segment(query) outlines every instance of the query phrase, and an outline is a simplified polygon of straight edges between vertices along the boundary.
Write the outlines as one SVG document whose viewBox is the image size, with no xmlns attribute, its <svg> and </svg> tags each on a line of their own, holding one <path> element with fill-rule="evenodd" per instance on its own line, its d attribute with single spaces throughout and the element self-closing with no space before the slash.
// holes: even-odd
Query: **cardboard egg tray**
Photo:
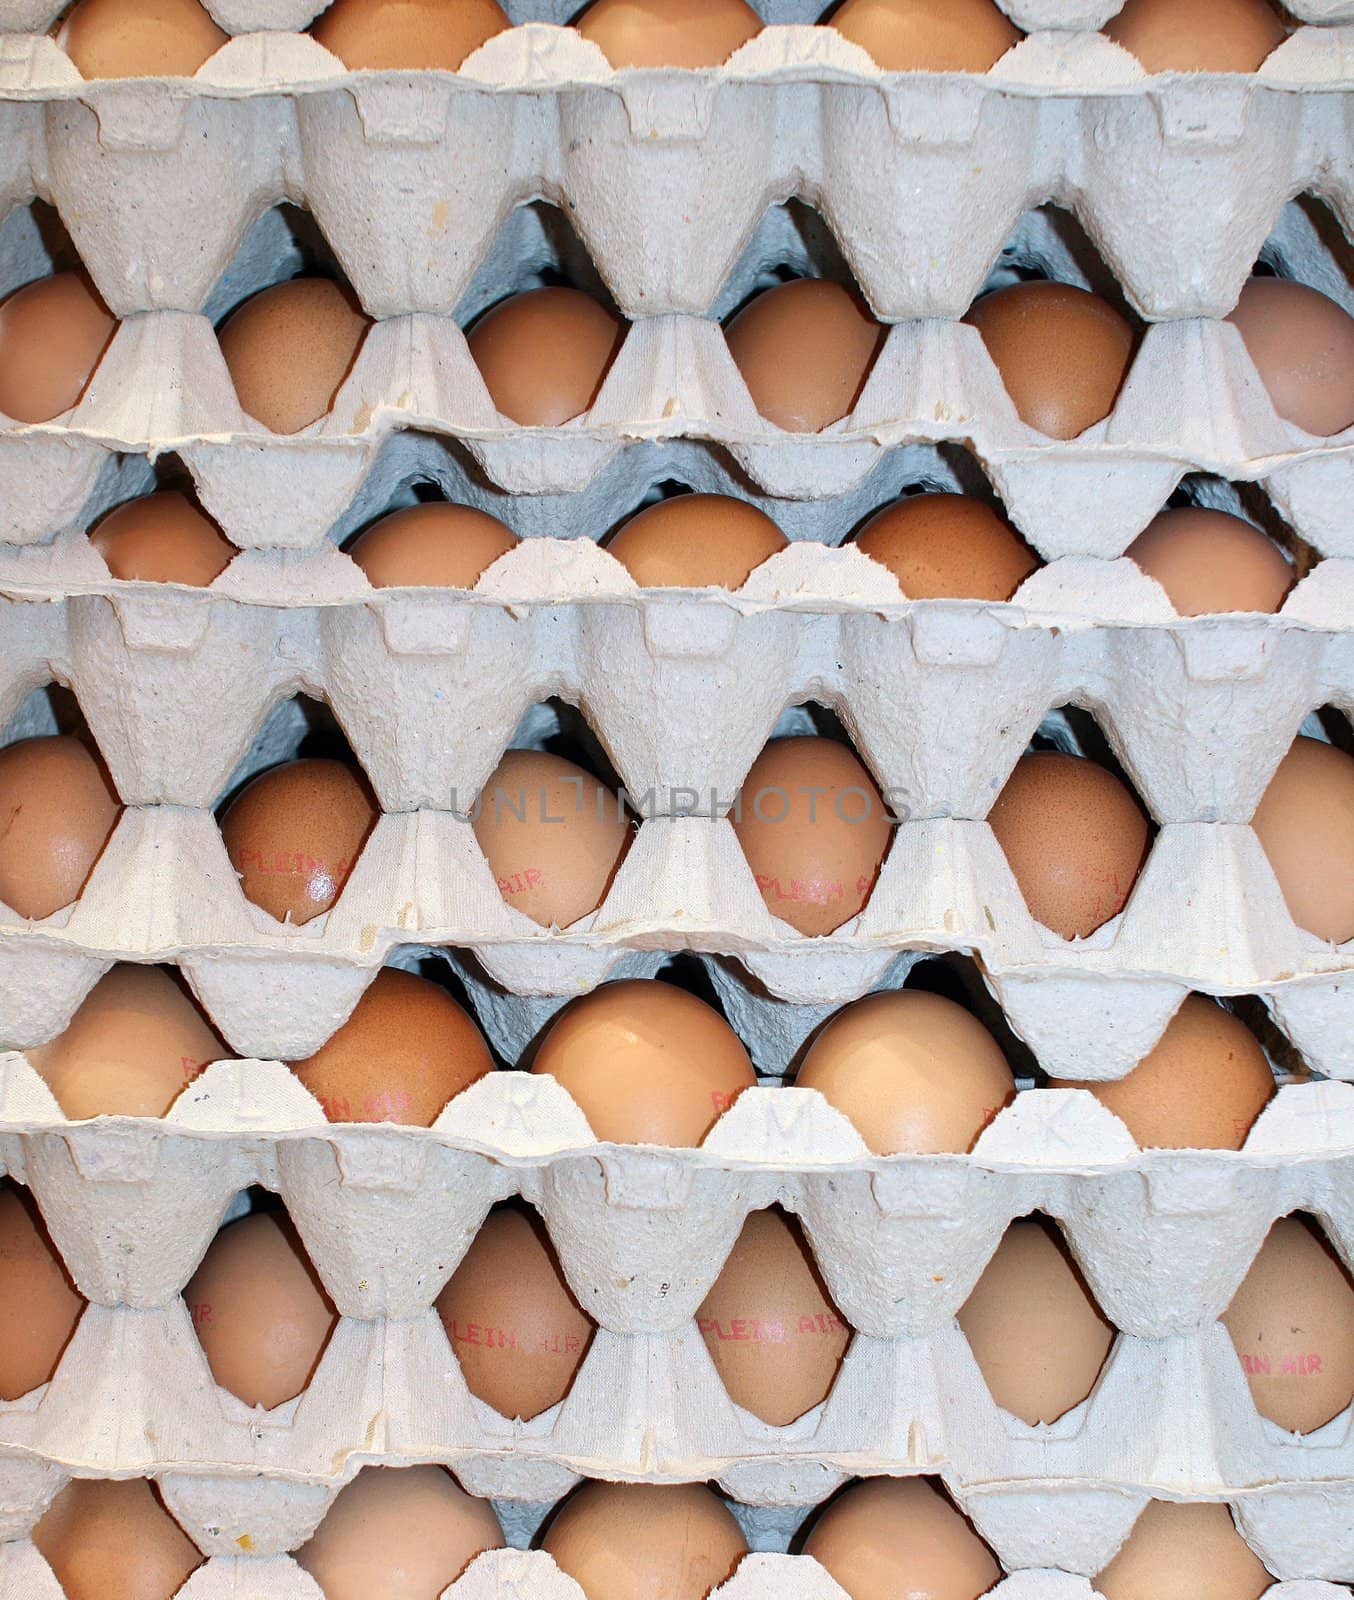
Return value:
<svg viewBox="0 0 1354 1600">
<path fill-rule="evenodd" d="M 249 31 L 231 40 L 190 80 L 87 83 L 51 38 L 11 33 L 0 62 L 0 197 L 50 196 L 114 311 L 198 310 L 258 211 L 284 193 L 312 210 L 373 314 L 453 311 L 512 205 L 538 193 L 566 205 L 622 309 L 632 316 L 707 311 L 767 207 L 794 193 L 820 195 L 865 293 L 885 320 L 962 314 L 1021 211 L 1054 195 L 1076 209 L 1134 302 L 1150 319 L 1222 314 L 1231 306 L 1276 214 L 1288 197 L 1317 185 L 1349 222 L 1348 89 L 1354 78 L 1354 36 L 1344 27 L 1302 27 L 1252 75 L 1150 75 L 1103 35 L 1071 32 L 1059 0 L 1026 4 L 1048 31 L 1030 34 L 987 74 L 885 74 L 831 28 L 803 26 L 810 8 L 797 1 L 769 9 L 777 22 L 716 71 L 615 73 L 597 48 L 558 24 L 573 6 L 488 40 L 456 74 L 350 74 L 308 35 Z M 305 20 L 245 4 L 235 19 L 246 27 Z M 19 25 L 47 20 L 23 7 Z"/>
</svg>

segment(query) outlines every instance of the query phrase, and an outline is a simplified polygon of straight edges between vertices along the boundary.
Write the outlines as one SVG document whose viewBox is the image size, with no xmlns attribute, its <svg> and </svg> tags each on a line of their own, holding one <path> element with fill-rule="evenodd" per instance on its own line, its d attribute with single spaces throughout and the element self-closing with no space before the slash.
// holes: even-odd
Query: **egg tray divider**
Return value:
<svg viewBox="0 0 1354 1600">
<path fill-rule="evenodd" d="M 587 1600 L 580 1587 L 541 1552 L 491 1552 L 477 1559 L 468 1573 L 444 1591 L 444 1600 Z M 319 1589 L 305 1573 L 284 1556 L 268 1559 L 222 1556 L 214 1559 L 189 1578 L 175 1600 L 279 1600 L 324 1600 Z M 756 1553 L 744 1559 L 734 1577 L 711 1593 L 711 1600 L 845 1600 L 845 1593 L 812 1558 Z M 62 1592 L 36 1550 L 26 1544 L 0 1548 L 0 1600 L 62 1600 Z M 1025 1571 L 1005 1579 L 990 1592 L 993 1600 L 1093 1600 L 1090 1582 L 1055 1572 Z M 1299 1581 L 1271 1585 L 1262 1600 L 1348 1600 L 1350 1589 L 1321 1582 Z"/>
<path fill-rule="evenodd" d="M 1354 82 L 1354 28 L 1300 28 L 1254 75 L 1150 75 L 1102 35 L 1070 33 L 1060 17 L 1051 32 L 1031 35 L 988 74 L 885 74 L 831 28 L 772 27 L 713 72 L 616 72 L 572 29 L 531 24 L 490 39 L 459 73 L 351 74 L 308 36 L 257 32 L 231 40 L 191 79 L 86 83 L 51 39 L 11 34 L 0 57 L 0 197 L 50 196 L 70 222 L 77 247 L 114 311 L 198 310 L 260 210 L 284 194 L 311 208 L 373 313 L 452 312 L 512 205 L 537 193 L 565 204 L 622 308 L 632 315 L 706 311 L 767 207 L 798 191 L 821 197 L 865 292 L 886 319 L 962 313 L 1021 211 L 1053 195 L 1073 204 L 1147 317 L 1219 315 L 1229 309 L 1280 207 L 1315 184 L 1352 225 L 1347 92 Z"/>
</svg>

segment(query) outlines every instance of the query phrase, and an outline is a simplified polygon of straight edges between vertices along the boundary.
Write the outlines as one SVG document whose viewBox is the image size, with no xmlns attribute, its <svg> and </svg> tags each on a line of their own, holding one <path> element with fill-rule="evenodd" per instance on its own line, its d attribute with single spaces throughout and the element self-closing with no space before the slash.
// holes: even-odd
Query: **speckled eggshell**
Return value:
<svg viewBox="0 0 1354 1600">
<path fill-rule="evenodd" d="M 72 408 L 78 402 L 118 325 L 83 272 L 63 271 L 23 286 L 0 303 L 0 412 L 19 423 L 36 424 L 50 421 Z"/>
<path fill-rule="evenodd" d="M 0 1180 L 0 1401 L 15 1401 L 49 1381 L 87 1303 L 71 1284 L 30 1193 L 7 1180 Z"/>
<path fill-rule="evenodd" d="M 1183 617 L 1226 612 L 1277 613 L 1294 581 L 1294 570 L 1276 543 L 1252 524 L 1218 511 L 1200 508 L 1181 508 L 1162 511 L 1126 551 L 1127 557 L 1162 586 L 1177 614 Z"/>
<path fill-rule="evenodd" d="M 594 0 L 575 24 L 581 35 L 598 45 L 614 68 L 706 68 L 721 65 L 732 53 L 761 31 L 761 17 L 743 0 Z"/>
<path fill-rule="evenodd" d="M 989 1549 L 936 1481 L 922 1477 L 860 1479 L 830 1500 L 814 1521 L 802 1552 L 818 1561 L 852 1600 L 979 1600 L 1003 1575 Z"/>
<path fill-rule="evenodd" d="M 876 514 L 856 536 L 856 548 L 892 572 L 907 598 L 918 600 L 941 598 L 1006 601 L 1042 563 L 1016 532 L 985 502 L 966 496 L 936 493 L 906 497 Z"/>
<path fill-rule="evenodd" d="M 599 1141 L 683 1147 L 699 1145 L 713 1125 L 742 1090 L 755 1084 L 755 1074 L 741 1041 L 718 1012 L 697 997 L 656 979 L 611 982 L 570 1003 L 557 1017 L 541 1041 L 531 1069 L 555 1077 L 580 1107 Z"/>
<path fill-rule="evenodd" d="M 467 506 L 433 502 L 397 510 L 369 527 L 348 548 L 348 553 L 374 587 L 440 587 L 471 590 L 487 568 L 519 543 L 515 535 L 496 518 Z"/>
<path fill-rule="evenodd" d="M 1050 281 L 1026 281 L 983 296 L 963 319 L 978 330 L 1021 420 L 1045 436 L 1064 440 L 1076 437 L 1110 414 L 1130 365 L 1135 345 L 1134 331 L 1124 317 L 1103 299 L 1080 288 Z"/>
<path fill-rule="evenodd" d="M 104 517 L 89 533 L 90 543 L 103 559 L 112 577 L 120 580 L 174 583 L 197 587 L 209 586 L 238 553 L 206 515 L 180 491 L 164 491 L 127 502 Z"/>
<path fill-rule="evenodd" d="M 155 1488 L 144 1478 L 124 1480 L 78 1479 L 66 1484 L 35 1527 L 32 1541 L 52 1569 L 67 1600 L 172 1600 L 204 1557 L 165 1508 Z"/>
<path fill-rule="evenodd" d="M 47 1083 L 66 1116 L 76 1121 L 103 1115 L 162 1117 L 184 1088 L 210 1062 L 231 1058 L 234 1052 L 220 1039 L 175 973 L 165 967 L 119 964 L 111 968 L 84 999 L 66 1029 L 49 1043 L 27 1053 L 30 1062 Z"/>
<path fill-rule="evenodd" d="M 121 806 L 103 763 L 82 740 L 65 734 L 21 740 L 0 750 L 0 901 L 25 918 L 41 920 L 76 900 L 116 824 Z"/>
<path fill-rule="evenodd" d="M 80 0 L 63 23 L 56 40 L 86 80 L 152 77 L 191 77 L 230 37 L 218 27 L 199 0 Z"/>
<path fill-rule="evenodd" d="M 967 1152 L 987 1124 L 1015 1095 L 1015 1081 L 1003 1053 L 988 1030 L 963 1007 L 944 997 L 916 990 L 901 990 L 864 997 L 840 1010 L 815 1037 L 797 1072 L 796 1087 L 816 1089 L 852 1122 L 874 1154 Z"/>
<path fill-rule="evenodd" d="M 741 588 L 753 570 L 789 544 L 773 520 L 753 505 L 729 496 L 706 494 L 678 495 L 643 509 L 616 532 L 605 546 L 641 587 L 718 587 L 732 591 Z"/>
<path fill-rule="evenodd" d="M 1228 1506 L 1222 1502 L 1178 1503 L 1156 1500 L 1148 1502 L 1116 1557 L 1095 1580 L 1095 1590 L 1106 1600 L 1259 1600 L 1274 1580 L 1238 1533 Z"/>
<path fill-rule="evenodd" d="M 872 777 L 849 747 L 826 737 L 807 736 L 772 740 L 754 762 L 741 788 L 741 814 L 732 815 L 732 826 L 767 905 L 774 915 L 807 937 L 827 935 L 857 915 L 867 903 L 891 840 L 891 820 Z"/>
<path fill-rule="evenodd" d="M 547 287 L 515 295 L 497 304 L 479 318 L 468 335 L 469 348 L 498 412 L 521 426 L 556 427 L 590 410 L 623 339 L 627 326 L 587 293 L 565 287 Z"/>
<path fill-rule="evenodd" d="M 468 56 L 490 38 L 512 26 L 496 0 L 335 0 L 310 29 L 315 39 L 351 70 L 457 70 Z"/>
<path fill-rule="evenodd" d="M 218 340 L 242 410 L 264 428 L 283 435 L 296 433 L 327 414 L 352 367 L 370 323 L 349 288 L 326 278 L 299 277 L 258 292 L 233 312 L 219 330 Z"/>
<path fill-rule="evenodd" d="M 1148 822 L 1131 791 L 1114 775 L 1090 760 L 1057 752 L 1039 752 L 1021 757 L 987 818 L 1034 919 L 1063 939 L 1085 938 L 1124 909 L 1151 843 Z"/>
<path fill-rule="evenodd" d="M 259 1211 L 229 1224 L 218 1232 L 183 1295 L 215 1381 L 248 1405 L 271 1410 L 298 1395 L 308 1384 L 337 1318 L 287 1217 Z"/>
<path fill-rule="evenodd" d="M 590 1343 L 595 1325 L 578 1305 L 566 1282 L 540 1216 L 523 1205 L 510 1203 L 491 1211 L 459 1266 L 437 1299 L 436 1306 L 470 1392 L 506 1418 L 530 1419 L 558 1404 L 567 1394 Z"/>
<path fill-rule="evenodd" d="M 831 280 L 800 279 L 765 290 L 746 305 L 725 327 L 727 345 L 760 415 L 782 430 L 814 434 L 846 417 L 855 406 L 887 332 L 876 322 L 859 296 Z"/>
<path fill-rule="evenodd" d="M 1149 73 L 1176 72 L 1253 73 L 1287 35 L 1279 13 L 1265 0 L 1135 0 L 1127 0 L 1122 9 L 1102 30 L 1107 36 L 1132 54 Z"/>
<path fill-rule="evenodd" d="M 567 927 L 599 907 L 633 838 L 633 827 L 617 795 L 599 780 L 576 764 L 543 751 L 509 750 L 480 795 L 472 829 L 506 903 L 544 927 Z"/>
<path fill-rule="evenodd" d="M 1252 826 L 1270 862 L 1294 923 L 1318 938 L 1340 944 L 1354 936 L 1354 759 L 1340 749 L 1313 738 L 1299 737 L 1278 767 L 1252 819 Z"/>
<path fill-rule="evenodd" d="M 427 979 L 386 966 L 377 975 L 346 1022 L 312 1057 L 291 1064 L 299 1080 L 320 1102 L 330 1122 L 386 1122 L 429 1127 L 449 1101 L 494 1068 L 493 1058 L 476 1024 L 442 987 Z"/>
<path fill-rule="evenodd" d="M 300 925 L 330 909 L 337 900 L 377 816 L 378 807 L 363 774 L 345 761 L 305 759 L 284 763 L 251 780 L 226 809 L 220 819 L 222 837 L 246 898 L 278 920 Z"/>
<path fill-rule="evenodd" d="M 1322 437 L 1340 433 L 1354 423 L 1354 319 L 1329 297 L 1300 283 L 1269 277 L 1253 277 L 1247 282 L 1229 319 L 1238 329 L 1279 416 L 1307 432 Z"/>
<path fill-rule="evenodd" d="M 1259 1043 L 1242 1021 L 1210 998 L 1197 994 L 1188 996 L 1153 1050 L 1125 1077 L 1115 1082 L 1051 1082 L 1050 1087 L 1087 1089 L 1126 1125 L 1141 1149 L 1241 1149 L 1254 1122 L 1275 1093 L 1275 1079 Z"/>
<path fill-rule="evenodd" d="M 703 1600 L 732 1574 L 748 1546 L 730 1512 L 707 1487 L 697 1484 L 663 1485 L 593 1481 L 585 1483 L 563 1502 L 546 1528 L 542 1545 L 563 1572 L 576 1580 L 588 1600 Z"/>
<path fill-rule="evenodd" d="M 1348 1273 L 1326 1238 L 1302 1215 L 1277 1220 L 1222 1319 L 1236 1349 L 1258 1412 L 1287 1431 L 1308 1434 L 1344 1411 L 1354 1396 L 1354 1290 Z"/>
<path fill-rule="evenodd" d="M 1014 1221 L 956 1318 L 996 1405 L 1028 1424 L 1050 1423 L 1086 1399 L 1095 1384 L 1116 1334 L 1095 1304 L 1056 1226 L 1040 1217 Z"/>
<path fill-rule="evenodd" d="M 503 1533 L 490 1503 L 465 1493 L 445 1468 L 435 1465 L 416 1465 L 403 1468 L 366 1467 L 340 1492 L 311 1539 L 294 1554 L 295 1562 L 317 1582 L 326 1600 L 435 1600 L 481 1552 L 503 1547 Z"/>
<path fill-rule="evenodd" d="M 848 0 L 827 20 L 840 34 L 865 50 L 884 71 L 987 72 L 1022 36 L 991 0 Z"/>
<path fill-rule="evenodd" d="M 775 1209 L 750 1213 L 728 1259 L 697 1313 L 697 1326 L 723 1385 L 734 1403 L 773 1426 L 785 1426 L 825 1400 L 834 1382 L 851 1334 L 832 1303 L 797 1223 Z"/>
</svg>

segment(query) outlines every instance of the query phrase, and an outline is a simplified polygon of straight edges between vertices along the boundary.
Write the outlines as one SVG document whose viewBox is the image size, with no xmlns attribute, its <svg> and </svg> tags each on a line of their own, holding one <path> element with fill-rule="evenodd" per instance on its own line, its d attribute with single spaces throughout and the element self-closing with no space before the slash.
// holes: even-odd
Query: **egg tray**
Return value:
<svg viewBox="0 0 1354 1600">
<path fill-rule="evenodd" d="M 885 74 L 831 28 L 773 27 L 743 47 L 726 67 L 703 73 L 617 72 L 574 30 L 534 23 L 490 39 L 458 73 L 349 73 L 309 36 L 259 32 L 232 39 L 191 79 L 87 83 L 51 38 L 13 33 L 0 57 L 0 200 L 42 195 L 56 203 L 105 298 L 114 311 L 199 310 L 259 211 L 284 194 L 311 209 L 372 313 L 452 312 L 513 205 L 542 194 L 565 206 L 622 308 L 632 316 L 708 310 L 765 210 L 794 192 L 819 197 L 867 296 L 886 320 L 963 313 L 1021 211 L 1054 195 L 1075 208 L 1135 303 L 1150 318 L 1221 314 L 1230 308 L 1282 204 L 1313 186 L 1354 226 L 1347 111 L 1354 70 L 1354 36 L 1348 29 L 1300 28 L 1254 75 L 1152 75 L 1102 35 L 1068 32 L 1061 16 L 984 74 Z"/>
<path fill-rule="evenodd" d="M 1354 554 L 1346 508 L 1354 477 L 1354 427 L 1323 441 L 1280 422 L 1232 324 L 1196 321 L 1150 327 L 1112 415 L 1069 444 L 1047 440 L 1018 420 L 977 331 L 964 324 L 931 321 L 894 326 L 851 417 L 819 436 L 788 435 L 759 419 L 717 323 L 658 316 L 633 325 L 590 413 L 557 429 L 520 429 L 496 414 L 458 323 L 443 317 L 392 318 L 373 326 L 329 416 L 295 436 L 267 434 L 250 425 L 239 408 L 210 322 L 190 314 L 158 313 L 124 320 L 80 403 L 63 420 L 34 428 L 0 423 L 0 537 L 11 544 L 42 542 L 79 519 L 111 454 L 176 455 L 191 476 L 200 500 L 230 540 L 244 548 L 316 549 L 359 493 L 392 435 L 411 428 L 461 441 L 478 467 L 500 489 L 520 495 L 566 495 L 584 490 L 635 440 L 689 438 L 717 443 L 759 491 L 790 501 L 844 496 L 865 482 L 897 446 L 950 440 L 973 451 L 1017 526 L 1044 555 L 1118 556 L 1190 472 L 1259 483 L 1297 535 L 1325 556 Z"/>
<path fill-rule="evenodd" d="M 554 1500 L 585 1475 L 673 1482 L 709 1479 L 737 1499 L 769 1505 L 814 1505 L 854 1476 L 893 1471 L 941 1475 L 1005 1567 L 1052 1566 L 1097 1572 L 1148 1498 L 1228 1499 L 1271 1570 L 1346 1580 L 1354 1568 L 1349 1447 L 1262 1439 L 1234 1353 L 1220 1327 L 1205 1339 L 1119 1344 L 1090 1403 L 1040 1438 L 995 1411 L 960 1334 L 880 1345 L 857 1338 L 826 1403 L 780 1436 L 730 1404 L 699 1336 L 620 1340 L 598 1334 L 566 1400 L 529 1424 L 506 1422 L 467 1395 L 436 1314 L 395 1324 L 340 1322 L 306 1393 L 271 1414 L 252 1413 L 213 1384 L 182 1304 L 167 1312 L 87 1311 L 50 1386 L 0 1410 L 0 1495 L 17 1538 L 66 1474 L 156 1476 L 175 1510 L 207 1553 L 278 1554 L 303 1540 L 340 1487 L 363 1465 L 434 1461 L 451 1467 L 470 1493 L 499 1499 Z M 1181 1427 L 1223 1435 L 1222 1448 L 1180 1449 Z M 1210 1475 L 1221 1468 L 1234 1470 L 1247 1486 Z M 1126 1420 L 1138 1435 L 1135 1447 L 1121 1442 Z M 1181 1393 L 1201 1384 L 1205 1392 L 1182 1405 Z M 1329 1429 L 1349 1432 L 1349 1410 Z M 1065 1437 L 1079 1423 L 1087 1438 Z"/>
<path fill-rule="evenodd" d="M 543 1553 L 513 1550 L 482 1555 L 461 1579 L 444 1591 L 445 1600 L 587 1600 L 583 1590 Z M 198 1570 L 178 1592 L 176 1600 L 323 1600 L 320 1589 L 295 1563 L 284 1557 L 264 1558 L 220 1556 Z M 845 1593 L 812 1558 L 755 1553 L 745 1558 L 734 1577 L 713 1592 L 709 1600 L 846 1600 Z M 27 1543 L 0 1547 L 0 1600 L 62 1600 L 62 1591 L 38 1553 Z M 1090 1582 L 1055 1572 L 1025 1571 L 1005 1579 L 990 1592 L 991 1600 L 1094 1600 Z M 1348 1600 L 1350 1589 L 1322 1582 L 1298 1581 L 1271 1585 L 1262 1600 Z"/>
<path fill-rule="evenodd" d="M 339 1312 L 353 1318 L 418 1316 L 430 1307 L 493 1203 L 519 1192 L 543 1213 L 581 1305 L 615 1335 L 668 1334 L 690 1323 L 750 1211 L 782 1202 L 802 1216 L 835 1304 L 852 1328 L 877 1340 L 931 1335 L 957 1313 L 1011 1220 L 1041 1209 L 1063 1222 L 1092 1288 L 1114 1326 L 1142 1340 L 1200 1330 L 1221 1316 L 1275 1218 L 1303 1209 L 1324 1218 L 1339 1246 L 1354 1258 L 1354 1087 L 1332 1081 L 1284 1085 L 1238 1152 L 1139 1152 L 1123 1125 L 1084 1090 L 1026 1090 L 991 1122 L 971 1155 L 872 1157 L 850 1123 L 812 1090 L 749 1088 L 716 1123 L 699 1151 L 598 1144 L 583 1113 L 553 1077 L 497 1070 L 450 1101 L 431 1131 L 381 1124 L 334 1125 L 285 1065 L 254 1062 L 216 1064 L 184 1091 L 165 1119 L 117 1119 L 70 1125 L 23 1056 L 3 1054 L 3 1165 L 34 1192 L 75 1283 L 99 1305 L 166 1306 L 189 1279 L 233 1197 L 256 1183 L 280 1193 Z"/>
</svg>

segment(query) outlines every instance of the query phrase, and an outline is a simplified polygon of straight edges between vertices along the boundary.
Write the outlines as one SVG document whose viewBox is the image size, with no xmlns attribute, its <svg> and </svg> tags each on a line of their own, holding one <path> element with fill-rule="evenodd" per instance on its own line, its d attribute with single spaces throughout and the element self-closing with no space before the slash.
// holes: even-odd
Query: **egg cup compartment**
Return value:
<svg viewBox="0 0 1354 1600">
<path fill-rule="evenodd" d="M 862 288 L 887 319 L 960 314 L 1000 249 L 1013 202 L 1070 196 L 1143 313 L 1155 317 L 1220 315 L 1230 307 L 1270 221 L 1291 195 L 1323 182 L 1342 208 L 1346 138 L 1343 97 L 1351 79 L 1344 33 L 1301 27 L 1254 75 L 1148 75 L 1125 51 L 1057 14 L 986 74 L 885 74 L 831 28 L 773 25 L 718 69 L 679 75 L 612 71 L 597 48 L 571 29 L 538 23 L 493 37 L 456 73 L 349 73 L 308 35 L 247 32 L 225 44 L 191 81 L 86 82 L 52 39 L 11 36 L 0 73 L 5 105 L 35 103 L 49 114 L 8 188 L 47 193 L 75 223 L 82 255 L 114 310 L 198 309 L 258 209 L 286 191 L 312 205 L 373 313 L 451 311 L 508 207 L 523 194 L 555 194 L 570 208 L 616 299 L 630 315 L 709 310 L 727 265 L 767 204 L 797 191 L 824 195 Z"/>
</svg>

